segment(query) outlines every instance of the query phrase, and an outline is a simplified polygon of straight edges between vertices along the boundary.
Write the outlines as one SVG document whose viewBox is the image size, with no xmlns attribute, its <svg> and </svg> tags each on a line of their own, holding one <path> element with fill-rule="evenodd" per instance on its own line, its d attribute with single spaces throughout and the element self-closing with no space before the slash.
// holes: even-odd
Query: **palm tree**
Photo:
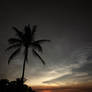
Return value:
<svg viewBox="0 0 92 92">
<path fill-rule="evenodd" d="M 43 50 L 41 44 L 45 42 L 49 42 L 50 40 L 43 39 L 41 40 L 35 40 L 35 34 L 37 26 L 35 24 L 31 30 L 30 25 L 29 23 L 27 26 L 26 24 L 23 30 L 24 31 L 21 31 L 15 27 L 12 27 L 13 29 L 16 33 L 16 37 L 14 38 L 12 38 L 8 39 L 9 45 L 10 45 L 7 49 L 8 51 L 12 49 L 16 49 L 15 50 L 11 55 L 9 58 L 8 63 L 9 64 L 12 59 L 18 54 L 19 54 L 19 53 L 21 50 L 21 48 L 24 48 L 24 55 L 23 70 L 21 80 L 23 84 L 24 76 L 25 68 L 25 64 L 28 60 L 28 51 L 29 47 L 30 47 L 33 54 L 34 55 L 38 57 L 41 61 L 43 65 L 47 64 L 45 62 L 41 57 L 38 52 L 43 52 Z"/>
</svg>

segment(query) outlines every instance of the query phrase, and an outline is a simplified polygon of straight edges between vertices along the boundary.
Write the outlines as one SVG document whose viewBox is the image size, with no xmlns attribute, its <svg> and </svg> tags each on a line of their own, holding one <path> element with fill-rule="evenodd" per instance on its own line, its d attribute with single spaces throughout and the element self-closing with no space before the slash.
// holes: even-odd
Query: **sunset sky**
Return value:
<svg viewBox="0 0 92 92">
<path fill-rule="evenodd" d="M 61 1 L 55 0 L 52 1 L 48 0 L 22 0 L 22 2 L 17 0 L 1 0 L 0 5 L 0 79 L 3 78 L 7 78 L 10 80 L 14 80 L 17 78 L 21 77 L 22 71 L 23 55 L 22 53 L 12 60 L 12 61 L 8 66 L 8 59 L 11 52 L 6 54 L 5 50 L 8 46 L 8 42 L 7 39 L 14 36 L 14 31 L 12 30 L 12 26 L 15 26 L 21 29 L 23 28 L 25 24 L 36 25 L 38 26 L 37 29 L 36 35 L 37 39 L 49 39 L 52 41 L 49 43 L 47 43 L 43 45 L 43 54 L 40 54 L 45 61 L 47 66 L 43 66 L 40 61 L 36 58 L 30 53 L 29 54 L 29 61 L 26 65 L 25 78 L 27 79 L 26 84 L 30 86 L 30 85 L 35 86 L 59 86 L 80 85 L 91 85 L 92 83 L 92 5 L 91 1 L 89 2 L 86 0 L 83 2 L 76 0 L 70 1 L 72 0 L 66 1 L 66 0 L 59 2 Z"/>
</svg>

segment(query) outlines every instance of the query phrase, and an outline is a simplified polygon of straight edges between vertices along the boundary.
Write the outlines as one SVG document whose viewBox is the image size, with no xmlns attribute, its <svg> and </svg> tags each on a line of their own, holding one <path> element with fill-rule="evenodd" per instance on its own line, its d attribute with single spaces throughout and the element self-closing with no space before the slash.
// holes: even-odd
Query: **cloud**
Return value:
<svg viewBox="0 0 92 92">
<path fill-rule="evenodd" d="M 67 69 L 69 72 L 68 74 L 62 76 L 62 75 L 58 77 L 48 81 L 44 81 L 43 83 L 52 84 L 52 83 L 60 85 L 61 83 L 61 85 L 65 83 L 66 85 L 67 82 L 72 83 L 74 83 L 87 82 L 92 80 L 92 64 L 91 57 L 92 51 L 91 53 L 92 49 L 92 48 L 83 48 L 78 50 L 74 52 L 73 51 L 73 55 L 71 55 L 71 57 L 65 60 L 70 62 L 68 64 L 67 66 L 67 63 L 64 63 L 64 65 L 61 65 L 62 67 L 60 71 L 59 72 L 59 68 L 57 69 L 59 73 L 63 73 L 62 74 L 66 72 Z M 60 68 L 60 65 L 59 66 Z"/>
<path fill-rule="evenodd" d="M 34 78 L 34 76 L 30 77 L 28 81 L 26 83 L 30 85 L 31 82 L 33 84 L 31 85 L 36 85 L 38 84 L 37 83 L 41 85 L 44 84 L 42 85 L 47 85 L 43 82 L 46 81 L 48 81 L 53 80 L 60 77 L 60 76 L 64 76 L 69 74 L 72 73 L 68 70 L 65 70 L 65 72 L 62 71 L 63 70 L 65 69 L 59 68 L 54 69 L 56 70 L 51 70 L 43 72 L 38 72 L 41 74 L 37 74 L 39 75 Z M 60 72 L 61 70 L 62 72 Z M 36 81 L 36 79 L 37 79 L 37 80 Z M 36 83 L 36 84 L 35 84 L 35 83 Z"/>
<path fill-rule="evenodd" d="M 73 69 L 73 72 L 79 72 L 82 73 L 80 72 L 85 72 L 89 74 L 90 75 L 92 75 L 92 62 L 87 62 L 79 68 L 77 69 Z"/>
<path fill-rule="evenodd" d="M 38 60 L 34 58 L 31 62 L 31 64 L 29 60 L 29 65 L 26 65 L 25 77 L 28 79 L 26 82 L 28 85 L 49 85 L 47 84 L 54 85 L 64 85 L 68 83 L 77 83 L 85 81 L 86 82 L 87 80 L 91 80 L 92 79 L 91 76 L 91 69 L 92 71 L 91 65 L 92 67 L 91 62 L 91 57 L 92 51 L 91 53 L 92 49 L 88 47 L 87 48 L 77 49 L 71 53 L 70 54 L 68 57 L 60 58 L 58 60 L 58 64 L 57 61 L 52 62 L 51 60 L 52 66 L 50 63 L 49 65 L 50 59 L 46 60 L 49 61 L 46 66 L 41 66 L 41 65 Z M 12 73 L 13 71 L 14 73 L 13 67 L 10 73 L 12 74 L 11 78 L 12 77 L 18 76 L 19 72 L 15 72 L 17 73 L 15 74 Z M 14 67 L 15 71 L 16 69 L 15 70 L 17 64 L 18 63 L 12 62 L 16 65 L 12 65 L 15 66 L 15 69 Z M 17 59 L 17 62 L 19 62 L 21 60 Z M 18 65 L 20 66 L 22 63 L 20 62 Z M 21 75 L 22 69 L 19 69 L 21 70 L 20 73 Z M 16 61 L 15 59 L 14 61 Z M 40 66 L 42 67 L 39 67 Z"/>
</svg>

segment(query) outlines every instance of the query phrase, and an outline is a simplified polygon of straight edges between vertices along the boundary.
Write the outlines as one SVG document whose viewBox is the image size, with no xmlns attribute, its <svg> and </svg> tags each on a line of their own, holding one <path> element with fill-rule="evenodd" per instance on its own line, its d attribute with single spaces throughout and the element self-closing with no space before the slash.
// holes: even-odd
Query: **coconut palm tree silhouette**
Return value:
<svg viewBox="0 0 92 92">
<path fill-rule="evenodd" d="M 38 57 L 41 61 L 43 65 L 47 64 L 45 62 L 41 57 L 38 52 L 43 52 L 43 50 L 41 44 L 45 42 L 49 42 L 50 40 L 43 39 L 41 40 L 35 40 L 35 34 L 37 26 L 35 24 L 31 30 L 30 24 L 28 24 L 26 25 L 25 26 L 23 30 L 24 31 L 21 31 L 15 27 L 12 27 L 13 29 L 16 33 L 16 37 L 14 38 L 12 38 L 8 39 L 9 45 L 10 45 L 6 50 L 8 51 L 12 49 L 16 49 L 15 50 L 10 56 L 8 60 L 8 65 L 14 57 L 18 54 L 19 54 L 19 53 L 21 50 L 21 48 L 24 48 L 24 55 L 23 70 L 21 80 L 22 84 L 23 83 L 25 70 L 25 65 L 28 60 L 28 50 L 30 47 L 33 54 L 34 55 Z"/>
</svg>

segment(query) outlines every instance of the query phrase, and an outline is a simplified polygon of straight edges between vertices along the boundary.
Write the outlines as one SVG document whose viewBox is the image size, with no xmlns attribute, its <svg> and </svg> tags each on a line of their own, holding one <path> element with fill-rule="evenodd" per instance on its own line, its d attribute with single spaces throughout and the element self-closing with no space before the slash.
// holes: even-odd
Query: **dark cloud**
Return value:
<svg viewBox="0 0 92 92">
<path fill-rule="evenodd" d="M 77 69 L 73 69 L 73 72 L 85 72 L 89 74 L 90 75 L 92 75 L 92 61 L 91 63 L 89 62 L 86 63 L 79 68 Z"/>
</svg>

